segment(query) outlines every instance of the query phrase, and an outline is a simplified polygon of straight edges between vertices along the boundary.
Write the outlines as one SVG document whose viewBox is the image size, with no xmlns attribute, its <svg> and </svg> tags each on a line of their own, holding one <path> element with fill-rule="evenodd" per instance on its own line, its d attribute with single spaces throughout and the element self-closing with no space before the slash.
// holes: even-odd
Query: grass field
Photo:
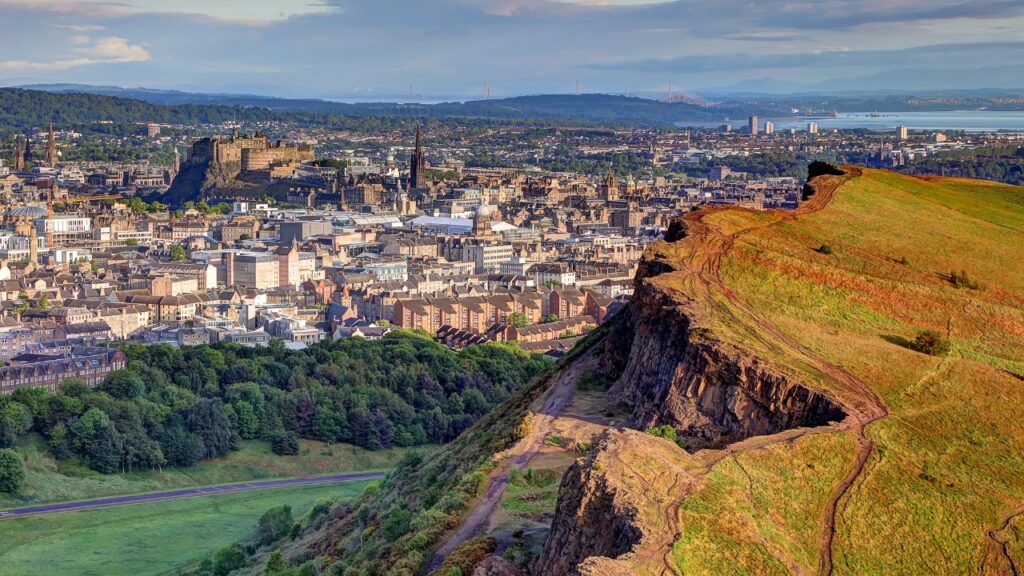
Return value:
<svg viewBox="0 0 1024 576">
<path fill-rule="evenodd" d="M 356 499 L 369 483 L 361 482 L 339 485 L 293 488 L 211 496 L 0 521 L 0 572 L 5 576 L 36 576 L 48 574 L 64 574 L 82 576 L 152 576 L 177 574 L 180 569 L 193 566 L 222 546 L 241 540 L 251 534 L 259 517 L 269 508 L 286 504 L 291 506 L 297 520 L 321 498 L 332 497 L 340 501 Z"/>
<path fill-rule="evenodd" d="M 300 454 L 293 456 L 273 455 L 267 442 L 245 441 L 240 449 L 223 458 L 206 460 L 191 468 L 166 468 L 161 471 L 145 471 L 126 474 L 103 474 L 92 471 L 77 461 L 56 461 L 47 453 L 41 437 L 30 437 L 17 448 L 26 460 L 28 471 L 25 487 L 16 495 L 0 494 L 0 509 L 41 503 L 60 502 L 157 491 L 185 487 L 220 484 L 252 480 L 364 471 L 380 471 L 392 468 L 410 449 L 397 449 L 370 451 L 349 445 L 339 444 L 327 446 L 321 442 L 302 440 Z M 430 446 L 418 450 L 432 450 Z"/>
<path fill-rule="evenodd" d="M 819 212 L 782 222 L 777 214 L 724 210 L 707 216 L 705 223 L 728 234 L 746 229 L 720 262 L 723 281 L 756 314 L 799 343 L 800 348 L 866 381 L 887 405 L 890 415 L 866 428 L 876 447 L 863 472 L 839 504 L 833 550 L 834 574 L 1009 574 L 1005 558 L 994 558 L 990 532 L 1024 507 L 1024 423 L 1018 415 L 1024 403 L 1024 189 L 977 181 L 916 178 L 867 169 L 840 187 L 831 205 Z M 821 495 L 850 461 L 853 444 L 818 435 L 808 442 L 771 451 L 770 458 L 725 458 L 706 476 L 706 484 L 683 503 L 684 531 L 673 552 L 685 573 L 814 573 L 817 569 Z M 833 383 L 751 322 L 719 292 L 702 293 L 694 276 L 680 273 L 656 281 L 708 304 L 706 321 L 717 337 L 739 344 L 814 387 L 829 390 Z M 906 346 L 922 330 L 935 330 L 950 340 L 949 352 L 938 357 L 917 353 Z M 704 247 L 684 241 L 662 248 L 684 271 Z M 1019 518 L 998 535 L 1019 566 L 1023 561 Z M 963 270 L 979 284 L 975 289 L 954 287 L 948 274 Z M 814 478 L 805 478 L 808 464 L 814 464 Z M 829 255 L 815 250 L 829 245 Z"/>
</svg>

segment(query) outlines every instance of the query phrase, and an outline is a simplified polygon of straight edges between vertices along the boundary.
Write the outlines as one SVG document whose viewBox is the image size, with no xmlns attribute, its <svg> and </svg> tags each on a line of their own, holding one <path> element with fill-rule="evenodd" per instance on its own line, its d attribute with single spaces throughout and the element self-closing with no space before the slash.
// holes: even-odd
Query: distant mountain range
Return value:
<svg viewBox="0 0 1024 576">
<path fill-rule="evenodd" d="M 600 94 L 566 95 L 538 95 L 475 101 L 432 103 L 348 103 L 317 99 L 292 99 L 240 94 L 205 94 L 176 91 L 69 84 L 40 84 L 20 87 L 21 89 L 67 95 L 84 94 L 129 99 L 162 106 L 224 106 L 267 109 L 273 111 L 360 117 L 372 116 L 442 118 L 476 118 L 496 120 L 534 119 L 651 127 L 671 126 L 678 122 L 717 122 L 729 117 L 740 118 L 751 112 L 758 112 L 756 104 L 727 104 L 707 107 L 686 103 L 661 101 L 652 99 Z"/>
</svg>

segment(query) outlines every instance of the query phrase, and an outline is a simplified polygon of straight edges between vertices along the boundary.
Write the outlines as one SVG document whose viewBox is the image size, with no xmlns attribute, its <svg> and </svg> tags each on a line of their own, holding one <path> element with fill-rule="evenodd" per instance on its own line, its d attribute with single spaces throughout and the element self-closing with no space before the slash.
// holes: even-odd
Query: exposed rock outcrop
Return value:
<svg viewBox="0 0 1024 576">
<path fill-rule="evenodd" d="M 606 341 L 606 352 L 619 367 L 619 375 L 610 392 L 632 410 L 630 426 L 641 429 L 654 425 L 671 425 L 694 440 L 694 446 L 722 445 L 752 436 L 770 434 L 796 427 L 816 426 L 843 420 L 846 415 L 841 406 L 823 394 L 812 390 L 788 377 L 753 355 L 716 338 L 700 325 L 700 313 L 695 303 L 644 279 L 673 271 L 672 264 L 660 259 L 650 259 L 644 263 L 637 279 L 637 292 L 621 325 Z"/>
<path fill-rule="evenodd" d="M 791 376 L 798 371 L 774 366 L 741 347 L 723 340 L 709 329 L 710 302 L 696 300 L 672 287 L 706 279 L 696 271 L 703 269 L 690 258 L 702 251 L 715 250 L 714 242 L 722 238 L 711 236 L 701 218 L 686 218 L 672 226 L 668 240 L 680 245 L 655 247 L 639 266 L 632 303 L 604 340 L 600 369 L 615 380 L 608 393 L 630 410 L 629 426 L 641 430 L 654 425 L 669 425 L 679 432 L 687 448 L 720 447 L 754 436 L 775 434 L 791 428 L 820 426 L 843 420 L 848 415 L 838 402 Z M 552 527 L 544 552 L 536 564 L 535 574 L 610 575 L 660 573 L 672 563 L 669 553 L 679 528 L 674 525 L 679 500 L 685 497 L 696 480 L 685 471 L 700 467 L 686 466 L 689 455 L 667 440 L 632 430 L 606 432 L 585 457 L 577 461 L 563 477 Z"/>
<path fill-rule="evenodd" d="M 575 574 L 608 576 L 636 574 L 662 565 L 662 555 L 668 550 L 658 550 L 662 542 L 671 542 L 674 533 L 675 499 L 688 490 L 694 479 L 684 471 L 691 457 L 667 440 L 632 430 L 609 430 L 598 437 L 586 456 L 577 460 L 563 476 L 555 516 L 544 552 L 537 562 L 533 573 L 545 575 Z"/>
</svg>

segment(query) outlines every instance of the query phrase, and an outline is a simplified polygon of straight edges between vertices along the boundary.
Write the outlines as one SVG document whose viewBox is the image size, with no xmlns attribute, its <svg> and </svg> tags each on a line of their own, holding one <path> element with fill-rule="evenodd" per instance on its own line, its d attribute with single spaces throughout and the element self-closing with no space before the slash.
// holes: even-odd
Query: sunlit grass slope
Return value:
<svg viewBox="0 0 1024 576">
<path fill-rule="evenodd" d="M 728 234 L 743 230 L 721 262 L 721 277 L 745 304 L 812 354 L 845 369 L 871 385 L 889 408 L 889 416 L 867 427 L 875 448 L 863 473 L 839 504 L 834 552 L 835 574 L 960 574 L 999 573 L 1000 561 L 988 533 L 1024 507 L 1024 298 L 1024 189 L 981 181 L 915 178 L 882 171 L 866 170 L 842 184 L 830 205 L 820 211 L 784 221 L 777 214 L 727 210 L 707 215 L 705 223 Z M 817 572 L 822 498 L 851 462 L 853 442 L 818 434 L 760 457 L 753 453 L 722 460 L 683 506 L 684 531 L 674 553 L 685 574 Z M 701 295 L 695 279 L 675 278 L 679 293 L 710 300 L 708 323 L 716 333 L 778 363 L 816 387 L 829 389 L 831 383 L 751 324 L 736 321 L 730 314 L 744 314 L 717 294 Z M 948 338 L 950 351 L 937 357 L 913 351 L 906 345 L 922 330 L 933 330 Z M 1022 546 L 1012 527 L 999 533 L 1020 567 Z M 977 287 L 956 287 L 949 276 L 963 271 Z M 673 256 L 684 260 L 700 247 L 679 248 Z M 727 558 L 732 569 L 702 559 Z"/>
</svg>

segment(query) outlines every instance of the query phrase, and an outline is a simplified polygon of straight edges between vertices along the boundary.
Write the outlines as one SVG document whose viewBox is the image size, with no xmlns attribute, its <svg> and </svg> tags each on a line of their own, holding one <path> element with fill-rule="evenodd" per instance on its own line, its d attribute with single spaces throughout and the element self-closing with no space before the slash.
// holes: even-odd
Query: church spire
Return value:
<svg viewBox="0 0 1024 576">
<path fill-rule="evenodd" d="M 58 155 L 53 126 L 52 122 L 50 122 L 48 131 L 46 155 L 46 163 L 51 167 L 55 167 L 58 161 Z"/>
<path fill-rule="evenodd" d="M 410 161 L 410 169 L 409 184 L 411 188 L 420 188 L 425 187 L 426 183 L 425 173 L 426 169 L 425 157 L 422 146 L 420 125 L 417 125 L 414 152 Z"/>
<path fill-rule="evenodd" d="M 25 163 L 21 137 L 16 135 L 14 145 L 14 150 L 13 167 L 15 171 L 23 171 L 25 167 Z"/>
</svg>

